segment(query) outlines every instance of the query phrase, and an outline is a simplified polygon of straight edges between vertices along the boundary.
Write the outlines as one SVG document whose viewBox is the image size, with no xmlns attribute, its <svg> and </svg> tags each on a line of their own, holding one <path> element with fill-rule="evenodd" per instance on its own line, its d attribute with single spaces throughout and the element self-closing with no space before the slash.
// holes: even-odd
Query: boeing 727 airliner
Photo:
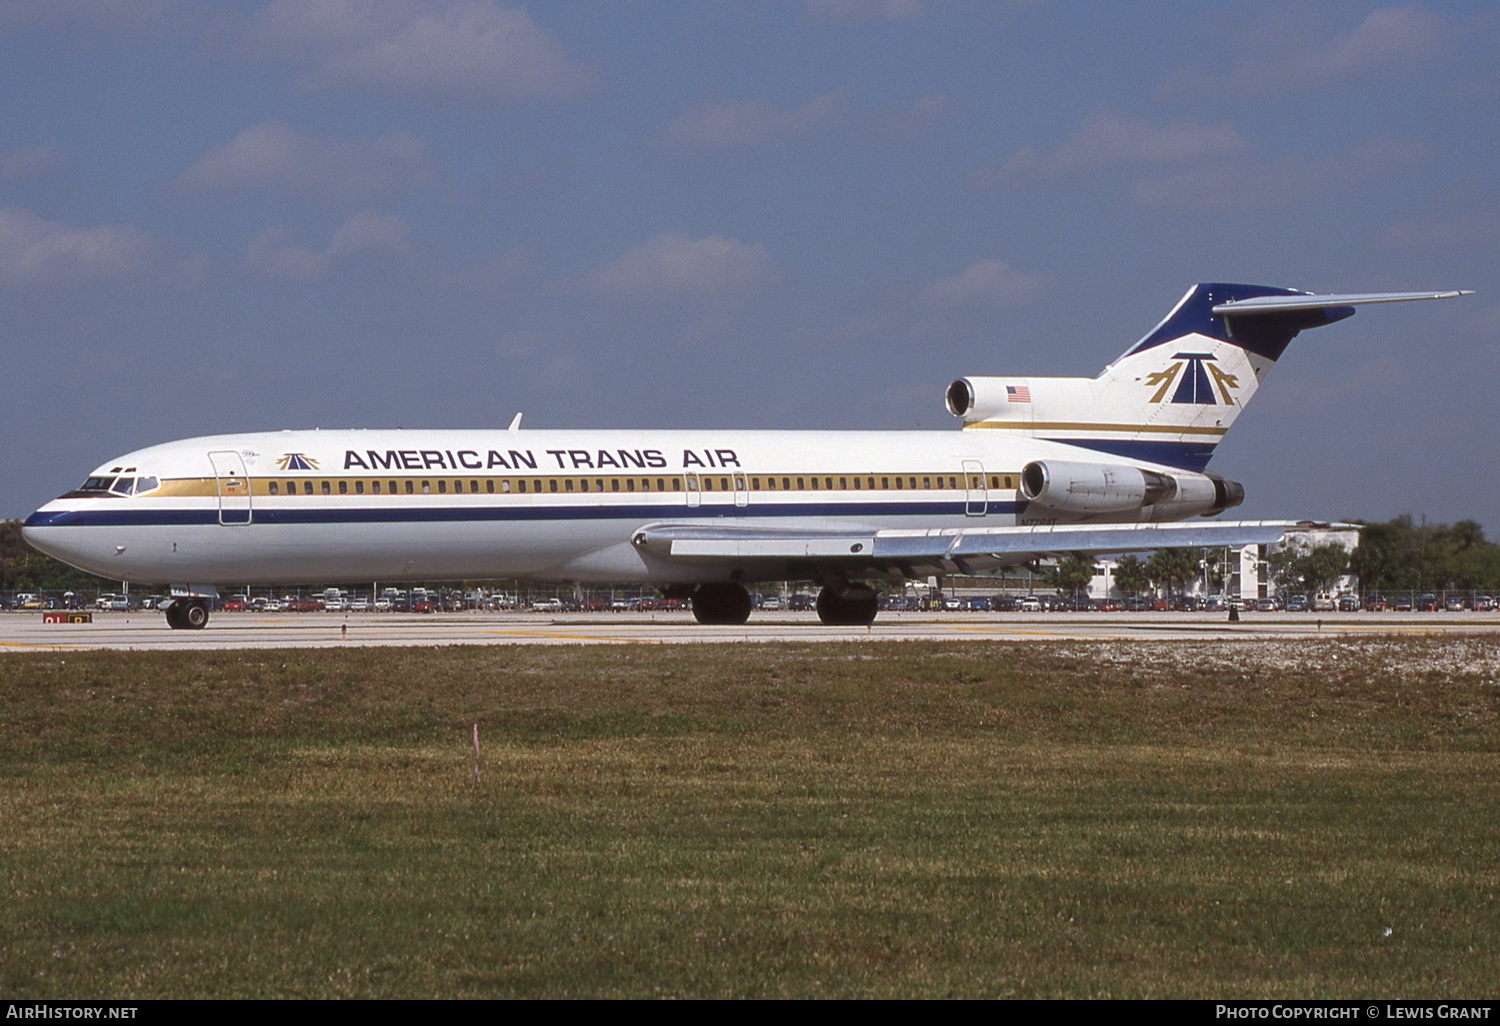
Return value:
<svg viewBox="0 0 1500 1026">
<path fill-rule="evenodd" d="M 1253 285 L 1201 284 L 1191 288 L 1164 321 L 1094 378 L 961 378 L 947 387 L 946 407 L 964 423 L 962 431 L 521 431 L 397 430 L 290 431 L 202 437 L 144 448 L 109 461 L 27 519 L 22 532 L 33 547 L 108 579 L 172 585 L 166 617 L 172 627 L 203 628 L 218 585 L 503 579 L 583 583 L 647 583 L 691 601 L 702 623 L 743 624 L 751 612 L 746 582 L 807 578 L 821 583 L 817 612 L 824 623 L 869 624 L 877 612 L 872 580 L 984 571 L 1060 552 L 1103 553 L 1279 541 L 1284 522 L 1183 522 L 1240 505 L 1244 488 L 1205 470 L 1214 449 L 1298 332 L 1347 318 L 1358 305 L 1459 296 L 1462 292 L 1320 295 Z"/>
</svg>

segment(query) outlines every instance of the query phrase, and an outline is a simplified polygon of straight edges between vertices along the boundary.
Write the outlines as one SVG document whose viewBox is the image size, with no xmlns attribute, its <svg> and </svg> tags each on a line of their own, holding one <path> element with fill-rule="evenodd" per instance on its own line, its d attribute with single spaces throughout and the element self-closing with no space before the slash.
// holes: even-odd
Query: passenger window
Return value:
<svg viewBox="0 0 1500 1026">
<path fill-rule="evenodd" d="M 493 494 L 495 491 L 495 483 L 493 479 L 488 479 L 486 482 L 486 490 L 487 494 Z"/>
<path fill-rule="evenodd" d="M 438 486 L 438 494 L 447 494 L 447 484 L 446 480 L 440 480 L 437 482 Z"/>
<path fill-rule="evenodd" d="M 394 479 L 389 482 L 389 493 L 393 495 L 397 494 L 398 490 L 397 482 Z"/>
<path fill-rule="evenodd" d="M 573 479 L 567 479 L 565 482 L 565 490 L 570 493 L 574 491 L 574 483 Z"/>
<path fill-rule="evenodd" d="M 845 490 L 848 488 L 847 479 L 843 477 L 839 477 L 839 486 L 840 490 Z"/>
<path fill-rule="evenodd" d="M 355 482 L 355 490 L 357 494 L 365 494 L 365 483 L 362 479 Z"/>
<path fill-rule="evenodd" d="M 470 492 L 477 494 L 479 490 L 478 480 L 470 480 Z"/>
<path fill-rule="evenodd" d="M 309 496 L 313 494 L 313 486 L 311 481 L 304 481 L 303 486 L 304 494 Z"/>
<path fill-rule="evenodd" d="M 818 490 L 819 486 L 817 477 L 809 478 L 812 490 Z"/>
<path fill-rule="evenodd" d="M 431 494 L 431 485 L 430 481 L 423 480 L 421 487 L 422 494 Z"/>
<path fill-rule="evenodd" d="M 611 479 L 611 492 L 619 492 L 619 479 Z"/>
<path fill-rule="evenodd" d="M 382 494 L 382 482 L 378 479 L 373 481 L 371 486 L 373 494 Z"/>
<path fill-rule="evenodd" d="M 275 495 L 279 494 L 279 484 L 275 481 L 270 481 L 268 484 L 268 490 L 270 495 Z"/>
<path fill-rule="evenodd" d="M 703 491 L 713 491 L 713 486 L 712 479 L 705 476 L 702 480 Z"/>
<path fill-rule="evenodd" d="M 338 490 L 341 495 L 348 493 L 348 483 L 345 479 L 338 482 Z"/>
<path fill-rule="evenodd" d="M 556 493 L 558 489 L 557 479 L 550 479 L 548 483 L 550 492 Z"/>
<path fill-rule="evenodd" d="M 626 488 L 628 492 L 635 492 L 635 479 L 626 479 Z"/>
<path fill-rule="evenodd" d="M 501 493 L 511 493 L 511 482 L 508 480 L 501 480 Z"/>
<path fill-rule="evenodd" d="M 321 491 L 323 495 L 331 495 L 331 487 L 330 482 L 325 480 L 321 482 Z"/>
</svg>

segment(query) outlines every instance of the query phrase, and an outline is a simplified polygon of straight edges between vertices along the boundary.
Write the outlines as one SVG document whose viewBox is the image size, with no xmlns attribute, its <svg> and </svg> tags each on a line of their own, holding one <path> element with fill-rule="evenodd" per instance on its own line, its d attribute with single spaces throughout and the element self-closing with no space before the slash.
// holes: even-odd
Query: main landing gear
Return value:
<svg viewBox="0 0 1500 1026">
<path fill-rule="evenodd" d="M 168 625 L 174 629 L 201 629 L 206 626 L 209 618 L 209 612 L 206 602 L 194 599 L 177 599 L 165 608 L 165 614 Z"/>
<path fill-rule="evenodd" d="M 844 584 L 840 586 L 824 586 L 816 601 L 816 609 L 821 623 L 834 626 L 868 626 L 874 622 L 878 609 L 877 593 L 864 584 Z M 706 583 L 698 586 L 691 593 L 693 614 L 698 623 L 708 625 L 742 625 L 748 621 L 752 608 L 750 596 L 743 586 L 733 583 Z"/>
<path fill-rule="evenodd" d="M 874 622 L 878 609 L 878 594 L 870 587 L 860 584 L 852 584 L 839 589 L 826 585 L 820 592 L 816 601 L 816 610 L 822 623 L 826 625 L 849 626 L 868 626 Z"/>
<path fill-rule="evenodd" d="M 706 583 L 698 586 L 692 593 L 692 610 L 698 623 L 709 625 L 741 625 L 748 621 L 752 607 L 751 599 L 743 586 L 731 583 Z"/>
</svg>

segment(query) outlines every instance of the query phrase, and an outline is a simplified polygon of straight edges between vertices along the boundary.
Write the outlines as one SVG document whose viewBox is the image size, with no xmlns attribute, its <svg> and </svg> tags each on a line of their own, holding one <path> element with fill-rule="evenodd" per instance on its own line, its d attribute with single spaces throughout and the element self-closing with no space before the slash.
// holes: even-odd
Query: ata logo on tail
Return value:
<svg viewBox="0 0 1500 1026">
<path fill-rule="evenodd" d="M 1156 390 L 1149 401 L 1160 404 L 1176 382 L 1177 387 L 1170 400 L 1174 404 L 1214 405 L 1221 401 L 1224 405 L 1232 405 L 1234 400 L 1233 390 L 1238 387 L 1238 378 L 1222 369 L 1214 363 L 1216 356 L 1208 353 L 1177 353 L 1172 358 L 1174 362 L 1166 369 L 1146 376 L 1145 382 L 1148 387 L 1156 386 Z M 1216 388 L 1219 399 L 1215 398 Z"/>
</svg>

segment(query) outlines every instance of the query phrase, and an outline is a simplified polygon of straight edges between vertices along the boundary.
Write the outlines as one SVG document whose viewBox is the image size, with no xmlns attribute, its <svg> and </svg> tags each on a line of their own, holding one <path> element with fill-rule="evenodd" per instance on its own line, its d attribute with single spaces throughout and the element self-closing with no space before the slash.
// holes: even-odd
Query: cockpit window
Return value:
<svg viewBox="0 0 1500 1026">
<path fill-rule="evenodd" d="M 87 492 L 109 492 L 115 481 L 114 477 L 89 477 L 78 491 Z"/>
<path fill-rule="evenodd" d="M 139 494 L 156 489 L 159 485 L 158 479 L 154 477 L 142 477 L 137 479 L 136 484 L 135 493 Z"/>
<path fill-rule="evenodd" d="M 120 477 L 116 480 L 110 489 L 114 493 L 127 496 L 133 494 L 135 483 L 135 478 Z"/>
</svg>

